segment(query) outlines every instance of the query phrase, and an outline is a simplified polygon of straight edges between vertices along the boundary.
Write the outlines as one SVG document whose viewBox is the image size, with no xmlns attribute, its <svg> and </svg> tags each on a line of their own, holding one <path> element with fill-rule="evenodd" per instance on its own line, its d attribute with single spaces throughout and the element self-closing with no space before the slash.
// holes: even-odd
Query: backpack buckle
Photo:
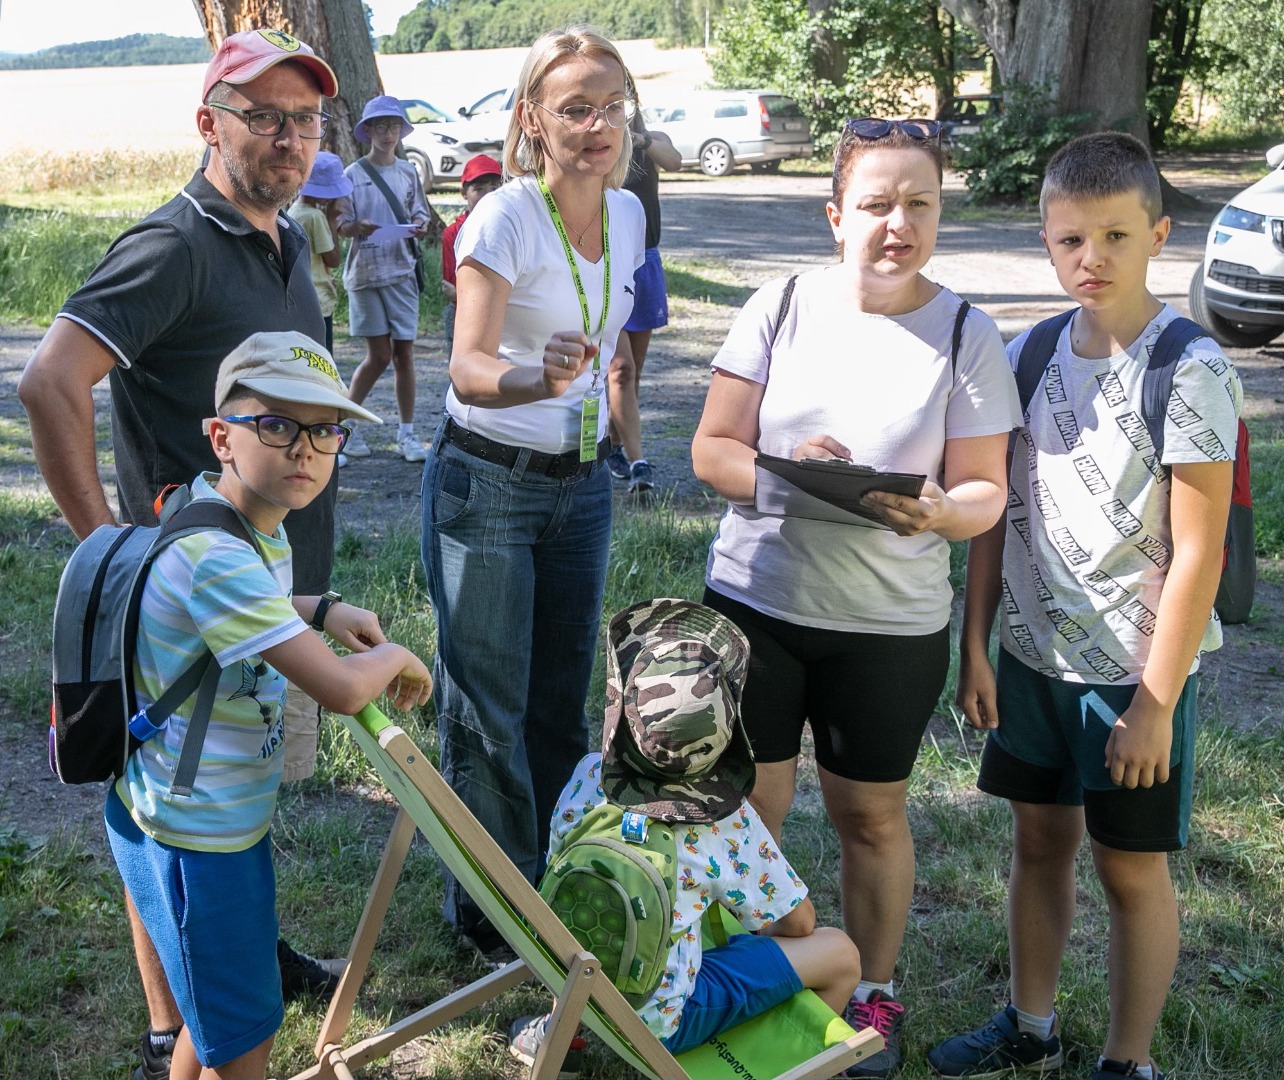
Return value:
<svg viewBox="0 0 1284 1080">
<path fill-rule="evenodd" d="M 128 723 L 130 734 L 140 742 L 146 742 L 160 732 L 164 726 L 159 727 L 151 722 L 145 709 L 135 713 Z"/>
</svg>

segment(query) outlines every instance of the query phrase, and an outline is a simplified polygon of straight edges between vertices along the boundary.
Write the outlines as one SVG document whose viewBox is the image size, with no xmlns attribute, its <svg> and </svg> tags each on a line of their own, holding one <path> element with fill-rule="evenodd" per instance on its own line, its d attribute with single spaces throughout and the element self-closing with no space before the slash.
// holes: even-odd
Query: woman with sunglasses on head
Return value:
<svg viewBox="0 0 1284 1080">
<path fill-rule="evenodd" d="M 620 189 L 631 155 L 628 124 L 634 112 L 626 69 L 614 45 L 591 28 L 578 26 L 545 34 L 534 43 L 523 65 L 503 155 L 509 181 L 476 206 L 457 240 L 457 314 L 445 418 L 424 464 L 422 556 L 438 630 L 436 691 L 442 774 L 532 883 L 544 869 L 550 815 L 564 783 L 588 747 L 585 709 L 602 608 L 611 524 L 611 482 L 608 467 L 606 376 L 633 305 L 629 287 L 644 256 L 645 222 L 640 202 Z M 511 959 L 501 939 L 457 882 L 447 878 L 445 917 L 491 963 Z"/>
<path fill-rule="evenodd" d="M 914 851 L 905 808 L 909 772 L 948 673 L 950 597 L 948 540 L 964 540 L 991 527 L 1005 508 L 1007 432 L 1020 420 L 1014 385 L 995 323 L 922 273 L 934 250 L 941 209 L 942 153 L 935 121 L 866 119 L 848 121 L 835 152 L 832 200 L 825 206 L 841 262 L 791 278 L 768 283 L 746 304 L 713 362 L 712 380 L 692 449 L 695 473 L 730 501 L 709 554 L 704 602 L 734 620 L 751 640 L 750 669 L 742 716 L 759 766 L 752 802 L 778 839 L 793 798 L 803 726 L 810 723 L 824 804 L 838 834 L 844 925 L 861 952 L 864 977 L 848 1011 L 854 1024 L 878 1027 L 888 1048 L 854 1067 L 852 1075 L 891 1075 L 900 1065 L 898 1030 L 904 1010 L 895 998 L 894 969 L 904 934 L 914 881 Z M 875 492 L 865 498 L 884 528 L 755 512 L 757 452 L 793 459 L 832 458 L 928 477 L 918 498 Z"/>
</svg>

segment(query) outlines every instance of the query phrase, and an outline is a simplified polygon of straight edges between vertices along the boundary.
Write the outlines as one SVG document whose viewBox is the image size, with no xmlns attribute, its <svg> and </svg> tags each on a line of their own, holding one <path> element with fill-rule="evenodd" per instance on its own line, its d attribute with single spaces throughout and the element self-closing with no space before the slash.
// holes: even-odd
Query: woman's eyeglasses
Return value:
<svg viewBox="0 0 1284 1080">
<path fill-rule="evenodd" d="M 938 140 L 941 129 L 941 122 L 927 119 L 914 119 L 894 120 L 866 117 L 847 119 L 843 131 L 863 140 L 876 140 L 884 138 L 894 130 L 899 131 L 913 139 L 925 141 Z"/>
<path fill-rule="evenodd" d="M 304 425 L 290 418 L 267 414 L 254 415 L 229 415 L 221 418 L 225 423 L 254 424 L 259 441 L 265 445 L 276 448 L 291 448 L 305 431 L 314 450 L 319 453 L 332 455 L 341 452 L 351 434 L 351 429 L 339 424 L 323 423 Z"/>
<path fill-rule="evenodd" d="M 604 118 L 610 127 L 618 129 L 626 126 L 636 113 L 636 102 L 623 97 L 600 109 L 586 105 L 571 105 L 557 112 L 532 99 L 528 99 L 533 104 L 554 116 L 566 127 L 573 132 L 587 132 L 596 122 L 599 116 Z"/>
</svg>

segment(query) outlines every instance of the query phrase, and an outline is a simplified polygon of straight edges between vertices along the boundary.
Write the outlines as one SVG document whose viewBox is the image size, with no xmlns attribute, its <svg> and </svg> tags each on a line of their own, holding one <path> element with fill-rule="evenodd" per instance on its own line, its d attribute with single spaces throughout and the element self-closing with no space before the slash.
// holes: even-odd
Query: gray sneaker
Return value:
<svg viewBox="0 0 1284 1080">
<path fill-rule="evenodd" d="M 876 989 L 865 1003 L 853 997 L 844 1013 L 844 1019 L 855 1030 L 872 1027 L 884 1038 L 884 1049 L 848 1068 L 843 1075 L 849 1078 L 880 1078 L 892 1076 L 899 1071 L 902 1060 L 899 1032 L 904 1017 L 905 1007 L 891 997 Z"/>
<path fill-rule="evenodd" d="M 1055 1021 L 1053 1031 L 1047 1040 L 1019 1030 L 1016 1009 L 1010 1004 L 986 1024 L 976 1030 L 944 1040 L 928 1051 L 927 1060 L 932 1069 L 942 1076 L 984 1080 L 988 1078 L 1006 1078 L 1019 1071 L 1041 1073 L 1059 1069 L 1064 1061 Z"/>
<path fill-rule="evenodd" d="M 372 451 L 358 428 L 354 427 L 351 435 L 345 444 L 343 453 L 349 458 L 371 457 Z"/>
<path fill-rule="evenodd" d="M 614 445 L 606 460 L 607 466 L 613 478 L 621 482 L 630 480 L 630 465 L 622 445 Z"/>
<path fill-rule="evenodd" d="M 549 1014 L 538 1016 L 526 1016 L 513 1021 L 508 1030 L 508 1048 L 511 1055 L 529 1067 L 533 1066 L 544 1037 Z M 576 1080 L 582 1067 L 584 1039 L 577 1033 L 572 1039 L 566 1055 L 557 1074 L 557 1080 Z"/>
</svg>

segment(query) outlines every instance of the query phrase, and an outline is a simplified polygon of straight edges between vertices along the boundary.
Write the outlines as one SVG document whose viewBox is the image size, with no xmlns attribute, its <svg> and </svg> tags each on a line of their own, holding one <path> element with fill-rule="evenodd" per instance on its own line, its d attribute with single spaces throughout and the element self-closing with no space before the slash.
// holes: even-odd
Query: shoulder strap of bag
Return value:
<svg viewBox="0 0 1284 1080">
<path fill-rule="evenodd" d="M 222 669 L 207 648 L 145 712 L 147 721 L 158 729 L 193 692 L 198 695 L 187 727 L 178 763 L 170 789 L 172 794 L 183 798 L 191 795 Z M 199 499 L 186 504 L 166 519 L 149 556 L 149 564 L 163 548 L 184 536 L 211 529 L 219 529 L 247 543 L 261 558 L 262 554 L 237 511 L 230 505 L 215 499 Z M 128 630 L 132 636 L 136 631 L 136 615 L 133 628 Z"/>
<path fill-rule="evenodd" d="M 398 202 L 392 191 L 379 173 L 366 157 L 358 158 L 358 163 L 386 199 L 395 216 L 398 223 L 405 224 L 410 223 L 404 209 Z"/>
<path fill-rule="evenodd" d="M 781 297 L 775 322 L 772 331 L 771 340 L 773 347 L 779 336 L 781 328 L 788 313 L 797 279 L 797 275 L 791 275 L 787 280 L 784 286 Z"/>
<path fill-rule="evenodd" d="M 1026 412 L 1034 393 L 1047 367 L 1055 352 L 1057 343 L 1065 327 L 1077 312 L 1076 308 L 1040 322 L 1031 329 L 1021 350 L 1016 371 L 1016 380 L 1022 412 Z"/>
<path fill-rule="evenodd" d="M 963 331 L 967 316 L 971 306 L 964 298 L 961 302 L 957 312 L 953 330 L 951 353 L 951 366 L 952 376 L 957 376 L 958 360 L 962 342 Z"/>
<path fill-rule="evenodd" d="M 1162 457 L 1165 439 L 1164 427 L 1168 405 L 1172 392 L 1176 364 L 1192 341 L 1208 335 L 1206 330 L 1198 324 L 1183 317 L 1176 317 L 1164 328 L 1152 349 L 1144 377 L 1141 412 L 1158 459 Z"/>
</svg>

